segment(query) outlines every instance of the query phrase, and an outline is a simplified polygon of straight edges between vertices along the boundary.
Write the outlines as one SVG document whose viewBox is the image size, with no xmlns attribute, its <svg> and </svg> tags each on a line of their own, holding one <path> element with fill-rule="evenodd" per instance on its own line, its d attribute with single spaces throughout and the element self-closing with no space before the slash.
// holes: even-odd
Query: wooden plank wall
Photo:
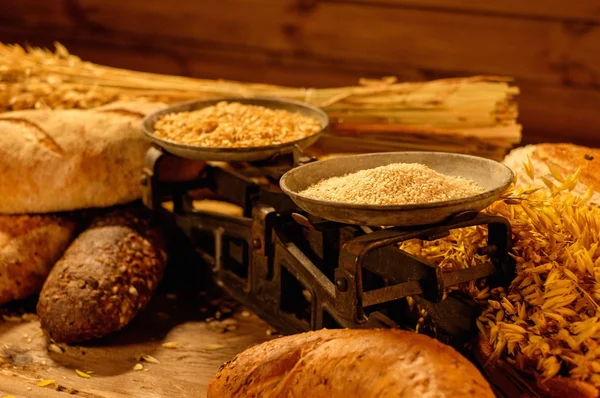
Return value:
<svg viewBox="0 0 600 398">
<path fill-rule="evenodd" d="M 520 102 L 526 142 L 568 140 L 600 147 L 600 4 L 595 0 L 484 1 L 480 0 L 218 0 L 0 0 L 0 40 L 47 46 L 54 40 L 60 41 L 77 54 L 90 61 L 134 69 L 211 78 L 220 78 L 300 86 L 318 87 L 355 84 L 359 77 L 397 76 L 403 80 L 421 80 L 441 77 L 489 74 L 514 76 L 522 90 Z"/>
</svg>

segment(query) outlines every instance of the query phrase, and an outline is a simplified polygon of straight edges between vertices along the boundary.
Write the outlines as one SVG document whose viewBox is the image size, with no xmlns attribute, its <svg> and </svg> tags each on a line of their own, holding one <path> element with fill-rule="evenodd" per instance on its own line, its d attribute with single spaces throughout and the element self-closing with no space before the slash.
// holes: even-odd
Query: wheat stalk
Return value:
<svg viewBox="0 0 600 398">
<path fill-rule="evenodd" d="M 418 133 L 434 144 L 438 135 L 449 134 L 457 137 L 458 141 L 468 137 L 505 151 L 521 139 L 521 127 L 516 121 L 518 111 L 515 99 L 519 91 L 508 79 L 494 76 L 480 76 L 419 82 L 399 83 L 394 77 L 375 80 L 361 79 L 357 86 L 318 89 L 285 87 L 265 84 L 252 84 L 229 81 L 200 79 L 140 72 L 88 63 L 69 53 L 65 47 L 57 43 L 55 52 L 39 48 L 25 48 L 15 45 L 0 44 L 0 111 L 42 108 L 89 108 L 121 100 L 143 99 L 172 103 L 195 99 L 234 96 L 246 97 L 265 96 L 301 100 L 323 108 L 332 120 L 332 133 L 341 135 L 351 130 L 367 136 L 374 128 L 380 132 L 380 140 L 392 135 L 397 141 L 401 135 Z M 500 138 L 490 142 L 488 135 L 496 129 Z"/>
<path fill-rule="evenodd" d="M 493 348 L 489 363 L 501 358 L 523 371 L 534 371 L 543 382 L 558 375 L 600 386 L 600 207 L 588 204 L 594 191 L 590 189 L 582 196 L 571 193 L 572 188 L 577 182 L 579 171 L 570 176 L 561 176 L 555 169 L 553 175 L 562 185 L 533 186 L 522 188 L 513 187 L 485 212 L 507 218 L 511 224 L 514 238 L 513 257 L 517 264 L 517 275 L 506 292 L 502 289 L 491 289 L 473 282 L 461 287 L 484 305 L 484 311 L 477 321 L 478 328 Z M 487 231 L 483 226 L 453 231 L 449 237 L 434 243 L 412 241 L 404 245 L 403 249 L 429 259 L 444 269 L 465 268 L 485 261 L 476 254 L 476 249 L 487 241 Z M 524 169 L 533 183 L 536 177 L 530 161 Z"/>
</svg>

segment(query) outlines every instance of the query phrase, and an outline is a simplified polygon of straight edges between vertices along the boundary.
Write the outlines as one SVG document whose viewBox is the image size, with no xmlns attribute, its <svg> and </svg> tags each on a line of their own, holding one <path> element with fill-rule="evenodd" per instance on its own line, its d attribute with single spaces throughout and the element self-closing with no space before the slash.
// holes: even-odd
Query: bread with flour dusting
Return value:
<svg viewBox="0 0 600 398">
<path fill-rule="evenodd" d="M 164 108 L 165 104 L 145 102 L 127 102 L 113 104 L 89 110 L 31 110 L 0 113 L 0 207 L 1 214 L 45 213 L 112 206 L 133 201 L 141 197 L 140 177 L 145 155 L 151 143 L 141 134 L 141 120 L 146 114 Z"/>
</svg>

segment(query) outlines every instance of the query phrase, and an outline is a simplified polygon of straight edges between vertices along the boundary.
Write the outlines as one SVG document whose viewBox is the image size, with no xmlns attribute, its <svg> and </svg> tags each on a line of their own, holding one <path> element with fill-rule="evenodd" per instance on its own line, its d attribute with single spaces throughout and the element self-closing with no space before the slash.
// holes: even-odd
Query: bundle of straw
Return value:
<svg viewBox="0 0 600 398">
<path fill-rule="evenodd" d="M 47 107 L 54 108 L 90 108 L 119 100 L 144 99 L 174 103 L 188 100 L 229 96 L 268 96 L 301 100 L 323 108 L 333 121 L 330 133 L 320 144 L 322 150 L 344 152 L 360 152 L 378 150 L 400 150 L 411 149 L 448 151 L 477 154 L 500 159 L 511 147 L 520 142 L 522 128 L 516 121 L 518 112 L 515 100 L 519 89 L 510 85 L 510 79 L 483 76 L 440 80 L 417 83 L 399 83 L 391 77 L 380 80 L 361 79 L 359 86 L 318 89 L 297 88 L 216 80 L 208 80 L 140 72 L 92 64 L 70 54 L 65 47 L 57 43 L 55 52 L 38 48 L 25 48 L 0 43 L 0 111 Z"/>
</svg>

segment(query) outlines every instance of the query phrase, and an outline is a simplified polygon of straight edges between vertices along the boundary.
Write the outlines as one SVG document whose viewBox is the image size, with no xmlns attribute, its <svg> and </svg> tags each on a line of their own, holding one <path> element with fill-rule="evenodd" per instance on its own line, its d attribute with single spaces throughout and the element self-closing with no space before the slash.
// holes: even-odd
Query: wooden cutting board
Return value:
<svg viewBox="0 0 600 398">
<path fill-rule="evenodd" d="M 202 319 L 215 314 L 215 298 L 202 297 L 192 300 L 184 300 L 165 294 L 154 298 L 149 308 L 137 317 L 134 322 L 122 331 L 93 344 L 66 347 L 65 352 L 59 353 L 48 350 L 48 343 L 36 319 L 5 321 L 0 324 L 0 397 L 38 398 L 67 397 L 69 392 L 78 397 L 97 398 L 148 398 L 205 397 L 207 385 L 222 363 L 249 347 L 267 340 L 267 325 L 251 313 L 237 309 L 232 317 L 237 321 L 237 330 L 222 332 Z M 138 360 L 141 355 L 149 355 L 160 362 L 156 364 Z M 36 384 L 43 380 L 55 380 L 51 386 L 41 387 Z M 76 369 L 85 372 L 91 371 L 91 378 L 83 378 L 76 373 Z M 179 343 L 179 348 L 166 348 L 161 345 L 166 342 Z M 145 369 L 138 371 L 133 369 L 139 362 Z M 56 391 L 57 386 L 64 391 Z"/>
</svg>

